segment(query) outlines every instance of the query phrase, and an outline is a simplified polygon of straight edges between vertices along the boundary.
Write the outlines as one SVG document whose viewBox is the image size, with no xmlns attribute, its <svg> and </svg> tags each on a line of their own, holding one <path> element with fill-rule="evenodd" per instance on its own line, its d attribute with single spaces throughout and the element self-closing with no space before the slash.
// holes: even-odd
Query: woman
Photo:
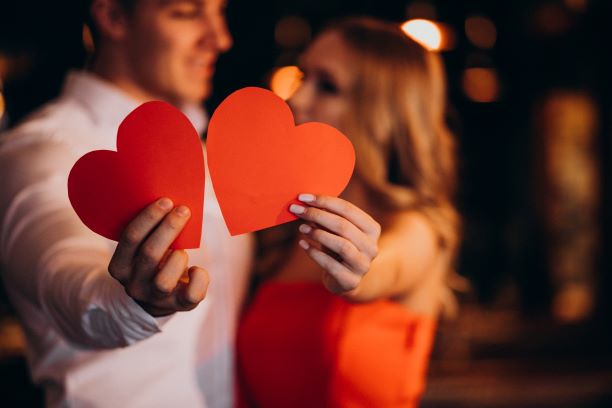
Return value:
<svg viewBox="0 0 612 408">
<path fill-rule="evenodd" d="M 337 127 L 351 139 L 356 151 L 356 171 L 342 197 L 378 220 L 382 227 L 377 256 L 355 289 L 336 295 L 332 284 L 320 285 L 321 274 L 307 255 L 325 248 L 329 232 L 312 222 L 300 224 L 300 240 L 289 250 L 282 265 L 262 283 L 243 317 L 238 336 L 238 368 L 244 404 L 261 407 L 397 407 L 416 406 L 423 389 L 427 363 L 434 336 L 436 320 L 449 293 L 447 282 L 457 247 L 459 218 L 451 202 L 455 187 L 454 142 L 444 122 L 445 104 L 444 72 L 440 58 L 406 37 L 397 26 L 369 19 L 349 19 L 326 29 L 306 51 L 301 62 L 304 77 L 300 87 L 289 101 L 297 122 L 319 121 Z M 350 254 L 354 249 L 347 245 L 345 251 Z"/>
</svg>

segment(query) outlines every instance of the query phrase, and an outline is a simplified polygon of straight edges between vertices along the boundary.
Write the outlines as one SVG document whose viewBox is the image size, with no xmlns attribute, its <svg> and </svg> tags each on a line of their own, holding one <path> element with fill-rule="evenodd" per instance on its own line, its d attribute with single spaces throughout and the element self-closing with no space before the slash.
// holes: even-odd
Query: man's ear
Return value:
<svg viewBox="0 0 612 408">
<path fill-rule="evenodd" d="M 126 12 L 123 7 L 119 4 L 118 0 L 93 0 L 90 9 L 91 16 L 100 37 L 106 37 L 112 40 L 120 40 L 126 35 L 128 22 Z"/>
</svg>

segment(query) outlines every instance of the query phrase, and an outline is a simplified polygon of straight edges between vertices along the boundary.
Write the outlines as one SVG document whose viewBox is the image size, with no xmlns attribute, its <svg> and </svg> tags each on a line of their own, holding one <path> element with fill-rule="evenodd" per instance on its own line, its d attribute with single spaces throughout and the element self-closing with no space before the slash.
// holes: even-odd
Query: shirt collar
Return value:
<svg viewBox="0 0 612 408">
<path fill-rule="evenodd" d="M 141 103 L 128 95 L 116 86 L 93 73 L 85 71 L 70 71 L 66 78 L 62 92 L 62 97 L 71 97 L 77 99 L 82 106 L 86 107 L 95 123 L 101 126 L 109 126 L 116 129 L 124 118 Z M 179 108 L 189 119 L 200 136 L 207 125 L 207 116 L 203 107 L 197 104 L 187 104 Z"/>
</svg>

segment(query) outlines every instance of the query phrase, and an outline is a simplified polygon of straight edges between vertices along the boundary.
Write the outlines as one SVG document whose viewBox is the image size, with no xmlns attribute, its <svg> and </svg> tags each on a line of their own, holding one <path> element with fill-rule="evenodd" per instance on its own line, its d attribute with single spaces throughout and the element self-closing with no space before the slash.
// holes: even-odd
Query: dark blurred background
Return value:
<svg viewBox="0 0 612 408">
<path fill-rule="evenodd" d="M 378 0 L 229 0 L 228 19 L 235 46 L 219 60 L 213 94 L 207 105 L 210 112 L 232 91 L 245 86 L 266 86 L 284 95 L 293 82 L 293 66 L 310 38 L 329 21 L 346 15 L 369 15 L 400 23 L 419 18 L 427 21 L 405 26 L 410 35 L 433 41 L 446 62 L 449 93 L 449 124 L 456 134 L 460 145 L 460 193 L 457 201 L 465 223 L 458 272 L 470 283 L 459 290 L 460 312 L 456 319 L 442 322 L 432 361 L 423 407 L 612 407 L 611 297 L 612 289 L 612 78 L 612 2 L 605 0 L 524 0 L 504 1 L 470 0 Z M 80 18 L 82 7 L 78 0 L 48 2 L 40 0 L 33 2 L 3 1 L 0 7 L 0 129 L 7 129 L 58 93 L 66 70 L 84 65 L 87 41 Z M 3 295 L 0 315 L 0 405 L 37 406 L 41 395 L 28 381 L 20 329 Z"/>
</svg>

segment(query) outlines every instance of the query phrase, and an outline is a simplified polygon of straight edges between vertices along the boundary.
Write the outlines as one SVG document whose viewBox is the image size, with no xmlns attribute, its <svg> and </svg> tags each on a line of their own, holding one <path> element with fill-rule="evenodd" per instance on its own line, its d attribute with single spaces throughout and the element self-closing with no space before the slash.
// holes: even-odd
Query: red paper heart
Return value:
<svg viewBox="0 0 612 408">
<path fill-rule="evenodd" d="M 293 115 L 286 103 L 272 92 L 259 88 L 250 87 L 236 91 L 223 101 L 214 113 L 210 122 L 207 141 L 208 161 L 211 178 L 225 221 L 231 234 L 235 235 L 253 231 L 295 220 L 295 216 L 288 211 L 288 206 L 296 201 L 298 193 L 311 193 L 338 196 L 346 186 L 352 174 L 355 158 L 353 146 L 343 134 L 331 126 L 314 122 L 295 126 Z"/>
<path fill-rule="evenodd" d="M 201 238 L 205 168 L 201 142 L 195 129 L 184 114 L 165 102 L 154 101 L 143 104 L 130 113 L 119 126 L 117 137 L 117 152 L 105 150 L 92 151 L 79 159 L 72 168 L 68 181 L 68 191 L 71 204 L 82 221 L 93 231 L 107 238 L 117 241 L 125 227 L 142 209 L 161 197 L 168 197 L 177 205 L 185 205 L 190 208 L 192 215 L 185 228 L 171 246 L 175 249 L 199 248 Z"/>
</svg>

